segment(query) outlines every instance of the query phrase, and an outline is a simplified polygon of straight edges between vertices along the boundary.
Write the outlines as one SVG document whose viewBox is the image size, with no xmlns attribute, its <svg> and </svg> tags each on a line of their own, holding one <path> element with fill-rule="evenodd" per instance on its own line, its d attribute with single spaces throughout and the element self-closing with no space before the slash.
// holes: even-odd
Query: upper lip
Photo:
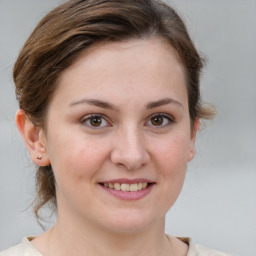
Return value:
<svg viewBox="0 0 256 256">
<path fill-rule="evenodd" d="M 118 179 L 106 180 L 98 183 L 114 183 L 112 184 L 117 183 L 127 184 L 142 183 L 154 183 L 154 181 L 148 179 L 142 178 L 132 179 L 120 178 L 122 179 Z"/>
</svg>

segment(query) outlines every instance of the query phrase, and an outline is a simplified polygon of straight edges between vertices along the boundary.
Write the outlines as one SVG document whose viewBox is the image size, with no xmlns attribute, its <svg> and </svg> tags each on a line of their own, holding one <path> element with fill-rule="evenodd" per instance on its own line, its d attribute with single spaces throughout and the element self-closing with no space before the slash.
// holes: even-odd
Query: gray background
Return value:
<svg viewBox="0 0 256 256">
<path fill-rule="evenodd" d="M 189 28 L 191 35 L 200 51 L 208 58 L 208 64 L 203 76 L 202 83 L 203 95 L 205 99 L 215 104 L 218 110 L 218 117 L 199 133 L 197 144 L 197 156 L 189 166 L 184 188 L 179 199 L 167 216 L 166 232 L 181 236 L 191 236 L 195 242 L 223 250 L 232 252 L 238 255 L 255 256 L 256 222 L 256 101 L 256 0 L 176 0 L 171 1 L 185 20 Z M 11 74 L 13 65 L 20 49 L 36 24 L 50 9 L 58 4 L 61 0 L 0 0 L 0 133 L 0 250 L 20 242 L 21 238 L 28 235 L 35 235 L 42 232 L 35 219 L 29 206 L 33 198 L 34 192 L 34 171 L 20 136 L 15 127 L 14 118 L 17 107 Z"/>
</svg>

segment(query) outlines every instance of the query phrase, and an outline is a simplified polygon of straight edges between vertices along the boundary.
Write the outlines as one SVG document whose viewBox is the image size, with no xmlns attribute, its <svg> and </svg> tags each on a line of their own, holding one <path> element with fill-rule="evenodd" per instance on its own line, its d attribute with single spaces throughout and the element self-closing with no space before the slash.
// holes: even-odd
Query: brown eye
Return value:
<svg viewBox="0 0 256 256">
<path fill-rule="evenodd" d="M 81 120 L 82 124 L 88 127 L 93 128 L 101 128 L 108 127 L 110 125 L 104 117 L 99 114 L 93 114 L 89 115 L 85 117 Z"/>
<path fill-rule="evenodd" d="M 101 126 L 102 122 L 102 118 L 98 116 L 94 116 L 96 117 L 91 117 L 89 121 L 90 121 L 90 125 L 96 127 L 97 127 Z"/>
<path fill-rule="evenodd" d="M 172 116 L 165 114 L 157 114 L 152 116 L 151 116 L 146 124 L 146 126 L 151 126 L 159 128 L 163 128 L 174 123 L 174 120 Z"/>
<path fill-rule="evenodd" d="M 151 123 L 155 126 L 161 126 L 163 124 L 164 120 L 163 116 L 157 115 L 159 116 L 155 116 L 151 118 Z"/>
</svg>

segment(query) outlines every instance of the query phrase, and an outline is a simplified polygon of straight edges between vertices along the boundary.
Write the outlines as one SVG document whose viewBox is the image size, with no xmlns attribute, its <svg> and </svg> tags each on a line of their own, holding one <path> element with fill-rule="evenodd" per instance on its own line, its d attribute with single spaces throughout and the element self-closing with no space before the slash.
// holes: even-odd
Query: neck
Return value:
<svg viewBox="0 0 256 256">
<path fill-rule="evenodd" d="M 165 234 L 164 227 L 164 218 L 158 221 L 160 222 L 154 224 L 150 227 L 144 229 L 139 232 L 125 233 L 120 233 L 104 229 L 96 226 L 91 223 L 86 223 L 70 222 L 59 219 L 54 227 L 43 235 L 41 241 L 45 240 L 43 248 L 41 251 L 45 256 L 72 255 L 82 256 L 91 255 L 96 256 L 100 255 L 109 256 L 114 256 L 118 255 L 127 256 L 132 256 L 139 255 L 144 256 L 157 255 L 162 256 L 166 255 L 170 256 L 175 255 L 170 242 Z M 38 247 L 35 242 L 36 247 Z"/>
</svg>

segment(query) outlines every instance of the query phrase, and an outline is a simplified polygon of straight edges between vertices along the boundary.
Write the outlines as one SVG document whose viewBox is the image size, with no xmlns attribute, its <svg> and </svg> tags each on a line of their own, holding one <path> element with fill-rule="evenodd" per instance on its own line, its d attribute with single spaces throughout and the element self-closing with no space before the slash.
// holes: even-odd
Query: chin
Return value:
<svg viewBox="0 0 256 256">
<path fill-rule="evenodd" d="M 144 211 L 143 213 L 136 211 L 132 212 L 124 212 L 117 214 L 117 213 L 112 216 L 110 220 L 105 219 L 104 225 L 106 229 L 108 229 L 110 232 L 122 234 L 130 234 L 139 233 L 147 230 L 151 228 L 155 224 L 160 222 L 162 220 L 164 224 L 164 218 L 157 218 L 154 216 L 146 215 Z"/>
</svg>

